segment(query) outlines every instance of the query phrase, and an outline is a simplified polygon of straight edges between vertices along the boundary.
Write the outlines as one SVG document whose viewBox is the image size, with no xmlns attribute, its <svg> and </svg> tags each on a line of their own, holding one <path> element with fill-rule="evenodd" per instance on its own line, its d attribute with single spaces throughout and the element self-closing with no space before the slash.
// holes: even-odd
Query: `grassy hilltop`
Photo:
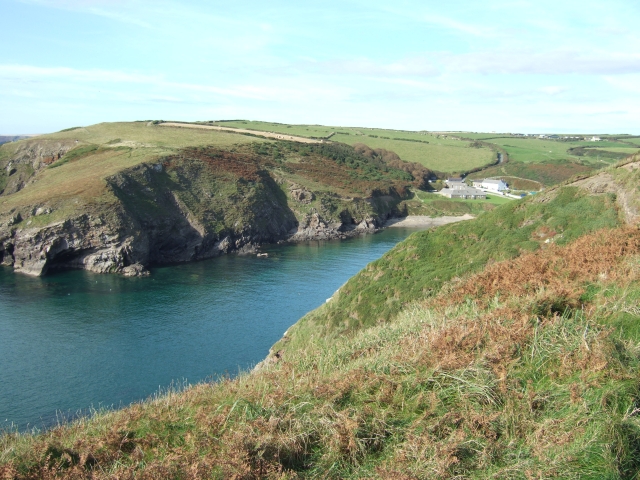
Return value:
<svg viewBox="0 0 640 480">
<path fill-rule="evenodd" d="M 640 156 L 620 165 L 564 184 L 527 199 L 503 205 L 468 222 L 414 235 L 360 272 L 336 293 L 332 300 L 298 322 L 273 349 L 273 353 L 254 373 L 170 393 L 117 412 L 105 413 L 38 435 L 6 434 L 0 441 L 0 473 L 6 478 L 588 478 L 636 479 L 640 471 L 640 424 L 638 409 L 640 377 L 640 192 Z"/>
</svg>

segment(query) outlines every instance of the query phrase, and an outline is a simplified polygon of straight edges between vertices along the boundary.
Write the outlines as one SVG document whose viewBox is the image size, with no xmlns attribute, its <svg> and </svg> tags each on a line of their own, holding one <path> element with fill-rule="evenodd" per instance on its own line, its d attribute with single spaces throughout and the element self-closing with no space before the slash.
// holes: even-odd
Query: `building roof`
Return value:
<svg viewBox="0 0 640 480">
<path fill-rule="evenodd" d="M 440 193 L 443 194 L 469 195 L 484 196 L 485 193 L 475 188 L 471 187 L 467 187 L 463 188 L 459 188 L 453 189 L 446 188 L 441 190 Z"/>
<path fill-rule="evenodd" d="M 506 183 L 502 180 L 497 179 L 486 179 L 481 182 L 483 183 L 490 184 L 494 184 L 498 185 L 501 183 Z"/>
</svg>

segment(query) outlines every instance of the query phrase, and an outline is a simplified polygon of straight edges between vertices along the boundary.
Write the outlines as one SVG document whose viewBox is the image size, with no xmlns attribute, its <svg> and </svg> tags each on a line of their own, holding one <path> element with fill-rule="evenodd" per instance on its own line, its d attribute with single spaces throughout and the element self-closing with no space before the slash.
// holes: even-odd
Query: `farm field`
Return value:
<svg viewBox="0 0 640 480">
<path fill-rule="evenodd" d="M 640 137 L 629 137 L 631 138 L 620 137 L 620 139 L 619 140 L 627 143 L 631 143 L 639 146 L 640 148 Z"/>
<path fill-rule="evenodd" d="M 543 163 L 536 163 L 532 162 L 528 163 L 513 161 L 502 165 L 498 165 L 469 175 L 469 179 L 479 179 L 488 177 L 502 178 L 515 177 L 519 179 L 538 183 L 546 187 L 557 184 L 577 175 L 581 175 L 586 174 L 594 170 L 594 166 L 560 160 Z M 602 163 L 602 167 L 606 167 L 608 163 Z M 525 184 L 528 186 L 534 186 L 530 184 Z"/>
<path fill-rule="evenodd" d="M 502 133 L 406 131 L 368 128 L 310 125 L 291 125 L 253 121 L 233 120 L 213 123 L 220 126 L 266 131 L 317 138 L 328 138 L 332 141 L 353 145 L 362 143 L 373 149 L 383 149 L 395 152 L 402 160 L 419 163 L 441 174 L 460 174 L 479 169 L 483 170 L 472 174 L 474 179 L 486 176 L 504 176 L 517 177 L 524 183 L 530 181 L 541 186 L 549 186 L 566 180 L 575 175 L 612 165 L 629 155 L 635 154 L 640 148 L 640 137 L 601 135 L 602 141 L 592 142 L 581 139 L 573 141 L 514 136 Z M 495 160 L 497 151 L 508 153 L 508 162 L 501 165 L 488 166 Z M 591 135 L 572 134 L 582 137 Z"/>
<path fill-rule="evenodd" d="M 494 161 L 496 153 L 488 147 L 474 148 L 469 148 L 469 142 L 460 139 L 434 133 L 350 127 L 328 127 L 313 125 L 287 125 L 274 123 L 243 121 L 215 122 L 215 125 L 311 137 L 325 138 L 332 134 L 330 140 L 351 145 L 362 143 L 374 149 L 379 148 L 392 151 L 399 155 L 402 160 L 421 164 L 430 169 L 443 172 L 454 172 L 459 173 L 487 165 Z"/>
<path fill-rule="evenodd" d="M 631 155 L 637 151 L 633 148 L 619 142 L 588 142 L 584 141 L 568 142 L 543 139 L 523 138 L 511 138 L 498 138 L 485 141 L 498 145 L 505 149 L 509 155 L 510 161 L 515 161 L 527 163 L 542 163 L 559 160 L 564 161 L 580 161 L 581 156 L 569 154 L 568 149 L 579 147 L 611 151 L 624 151 Z"/>
<path fill-rule="evenodd" d="M 402 160 L 419 163 L 430 169 L 442 172 L 462 172 L 487 165 L 493 162 L 496 154 L 489 148 L 471 148 L 468 142 L 434 139 L 428 144 L 401 140 L 377 138 L 338 134 L 334 136 L 332 140 L 353 145 L 357 143 L 363 143 L 373 149 L 380 148 L 393 151 L 399 155 Z"/>
</svg>

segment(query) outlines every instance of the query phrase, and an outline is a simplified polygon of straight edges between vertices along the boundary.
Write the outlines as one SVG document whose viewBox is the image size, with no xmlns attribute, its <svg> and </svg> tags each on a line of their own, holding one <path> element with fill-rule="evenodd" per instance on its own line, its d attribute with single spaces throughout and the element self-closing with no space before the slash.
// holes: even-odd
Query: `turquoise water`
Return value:
<svg viewBox="0 0 640 480">
<path fill-rule="evenodd" d="M 290 326 L 306 313 L 320 305 L 346 281 L 368 263 L 378 258 L 414 230 L 392 228 L 375 235 L 368 235 L 345 241 L 316 242 L 267 248 L 268 258 L 232 255 L 201 262 L 153 269 L 150 278 L 130 278 L 73 271 L 42 278 L 31 278 L 0 268 L 0 430 L 50 427 L 60 418 L 68 418 L 92 408 L 117 408 L 145 398 L 176 383 L 194 383 L 248 369 L 264 358 L 270 348 Z"/>
</svg>

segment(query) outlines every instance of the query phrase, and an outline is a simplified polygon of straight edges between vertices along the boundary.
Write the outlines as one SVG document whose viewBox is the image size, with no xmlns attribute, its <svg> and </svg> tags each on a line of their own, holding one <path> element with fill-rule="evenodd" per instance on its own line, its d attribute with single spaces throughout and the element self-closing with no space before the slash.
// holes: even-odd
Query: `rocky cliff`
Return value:
<svg viewBox="0 0 640 480">
<path fill-rule="evenodd" d="M 122 169 L 101 179 L 103 187 L 98 197 L 75 195 L 67 189 L 51 197 L 29 195 L 55 170 L 69 169 L 69 175 L 84 162 L 99 162 L 103 155 L 116 155 L 107 148 L 83 145 L 77 146 L 71 141 L 44 141 L 21 145 L 4 159 L 5 202 L 0 204 L 0 256 L 2 264 L 29 275 L 41 275 L 63 269 L 84 269 L 95 272 L 145 275 L 149 266 L 205 259 L 231 252 L 254 252 L 263 243 L 341 238 L 377 230 L 389 216 L 401 214 L 396 207 L 406 195 L 402 173 L 391 171 L 398 179 L 387 179 L 384 168 L 374 167 L 375 178 L 369 180 L 363 170 L 367 160 L 352 154 L 360 164 L 350 166 L 322 153 L 307 150 L 298 158 L 300 146 L 286 146 L 257 153 L 255 147 L 224 149 L 209 147 L 183 149 Z M 323 182 L 323 167 L 337 168 L 335 176 Z M 281 155 L 283 147 L 289 157 L 296 156 L 297 161 L 289 162 Z"/>
</svg>

